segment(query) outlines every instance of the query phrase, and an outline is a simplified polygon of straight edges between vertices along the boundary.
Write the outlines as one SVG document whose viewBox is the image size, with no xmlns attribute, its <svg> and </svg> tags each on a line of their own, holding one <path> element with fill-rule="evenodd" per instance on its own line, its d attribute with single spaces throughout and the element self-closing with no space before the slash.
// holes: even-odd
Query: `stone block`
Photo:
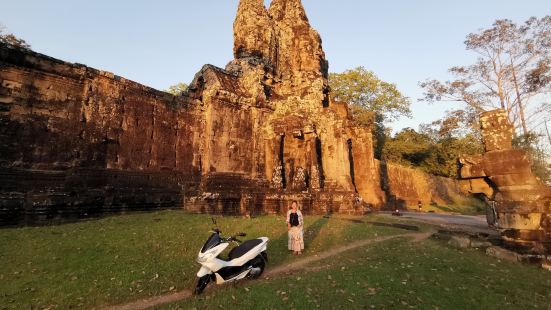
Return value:
<svg viewBox="0 0 551 310">
<path fill-rule="evenodd" d="M 522 173 L 493 175 L 490 178 L 495 184 L 501 187 L 504 186 L 526 185 L 539 187 L 540 183 L 538 179 L 530 172 L 526 171 Z"/>
<path fill-rule="evenodd" d="M 466 236 L 456 235 L 457 236 L 452 236 L 448 242 L 448 246 L 449 245 L 455 248 L 464 249 L 471 247 L 471 241 L 469 237 L 470 236 Z"/>
<path fill-rule="evenodd" d="M 483 159 L 484 170 L 487 176 L 489 176 L 519 174 L 523 175 L 532 174 L 529 156 L 524 150 L 514 150 L 510 149 L 508 150 L 498 150 L 485 153 Z"/>
<path fill-rule="evenodd" d="M 503 110 L 495 110 L 481 113 L 480 118 L 480 123 L 482 131 L 482 134 L 486 152 L 511 149 L 512 147 L 512 142 L 514 131 L 514 127 L 510 124 L 507 113 Z"/>
<path fill-rule="evenodd" d="M 474 239 L 472 239 L 470 245 L 470 247 L 475 248 L 487 248 L 492 246 L 494 245 L 490 242 L 486 240 Z"/>
<path fill-rule="evenodd" d="M 481 178 L 486 176 L 484 171 L 483 160 L 483 155 L 472 155 L 470 156 L 464 156 L 460 157 L 459 162 L 460 164 L 459 177 L 464 179 L 475 178 Z"/>
<path fill-rule="evenodd" d="M 542 220 L 542 213 L 517 214 L 519 213 L 501 213 L 498 222 L 498 227 L 501 229 L 529 230 L 539 230 Z"/>
<path fill-rule="evenodd" d="M 518 254 L 512 251 L 502 248 L 503 247 L 491 246 L 493 247 L 488 247 L 486 250 L 486 254 L 497 258 L 501 260 L 513 262 L 519 262 Z"/>
<path fill-rule="evenodd" d="M 461 180 L 461 184 L 464 191 L 469 193 L 476 194 L 483 194 L 487 197 L 493 197 L 495 192 L 493 188 L 488 184 L 485 179 L 481 178 L 477 178 L 473 179 Z"/>
</svg>

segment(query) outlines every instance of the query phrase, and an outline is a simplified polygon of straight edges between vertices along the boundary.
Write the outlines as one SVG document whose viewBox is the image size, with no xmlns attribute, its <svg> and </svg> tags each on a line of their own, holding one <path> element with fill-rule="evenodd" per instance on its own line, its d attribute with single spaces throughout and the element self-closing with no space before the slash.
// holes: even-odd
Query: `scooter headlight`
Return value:
<svg viewBox="0 0 551 310">
<path fill-rule="evenodd" d="M 214 257 L 214 252 L 212 251 L 208 251 L 205 253 L 200 253 L 197 258 L 196 261 L 201 264 L 206 262 Z"/>
</svg>

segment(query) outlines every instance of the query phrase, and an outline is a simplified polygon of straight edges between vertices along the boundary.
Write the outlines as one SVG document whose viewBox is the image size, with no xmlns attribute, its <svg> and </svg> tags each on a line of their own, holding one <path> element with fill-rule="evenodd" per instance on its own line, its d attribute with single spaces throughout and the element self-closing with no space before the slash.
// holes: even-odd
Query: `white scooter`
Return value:
<svg viewBox="0 0 551 310">
<path fill-rule="evenodd" d="M 214 228 L 211 235 L 198 254 L 197 258 L 197 262 L 202 265 L 197 275 L 194 291 L 195 296 L 201 294 L 209 283 L 214 280 L 218 284 L 233 282 L 246 278 L 258 278 L 264 271 L 268 258 L 266 254 L 268 238 L 264 237 L 243 242 L 237 239 L 238 236 L 246 236 L 246 233 L 239 233 L 234 236 L 226 238 L 222 237 L 221 232 L 218 228 Z M 232 249 L 228 255 L 229 260 L 223 260 L 219 256 L 229 245 L 230 241 L 241 245 Z M 212 219 L 214 224 L 216 225 L 216 220 Z"/>
</svg>

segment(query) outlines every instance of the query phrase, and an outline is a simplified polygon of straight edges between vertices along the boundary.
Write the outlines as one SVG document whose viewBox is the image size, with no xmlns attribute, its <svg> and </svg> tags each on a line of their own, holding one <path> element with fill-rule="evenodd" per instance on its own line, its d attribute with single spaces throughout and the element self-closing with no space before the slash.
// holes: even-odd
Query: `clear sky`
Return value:
<svg viewBox="0 0 551 310">
<path fill-rule="evenodd" d="M 164 89 L 178 82 L 190 82 L 203 64 L 213 64 L 222 67 L 232 59 L 232 26 L 239 0 L 165 0 L 149 1 L 97 0 L 91 1 L 63 0 L 0 0 L 0 21 L 11 32 L 29 42 L 35 51 L 60 59 L 102 69 L 158 89 Z M 464 49 L 463 42 L 467 34 L 490 26 L 496 19 L 507 18 L 521 23 L 531 16 L 543 16 L 551 13 L 551 0 L 388 0 L 384 1 L 362 0 L 303 0 L 311 24 L 320 32 L 331 72 L 340 72 L 360 65 L 372 70 L 383 79 L 396 84 L 405 95 L 412 98 L 413 119 L 401 119 L 390 125 L 396 130 L 405 127 L 417 128 L 420 123 L 426 123 L 438 118 L 453 105 L 448 103 L 429 105 L 417 101 L 423 94 L 417 83 L 429 77 L 448 79 L 447 68 L 456 65 L 469 64 L 474 56 Z"/>
</svg>

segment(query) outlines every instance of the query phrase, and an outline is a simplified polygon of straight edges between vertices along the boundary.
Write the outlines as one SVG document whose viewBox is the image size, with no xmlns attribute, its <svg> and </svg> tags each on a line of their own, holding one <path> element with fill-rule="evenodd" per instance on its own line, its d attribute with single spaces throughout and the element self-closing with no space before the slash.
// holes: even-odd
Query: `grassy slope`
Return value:
<svg viewBox="0 0 551 310">
<path fill-rule="evenodd" d="M 156 213 L 127 215 L 86 222 L 48 227 L 5 229 L 0 230 L 0 308 L 16 309 L 34 307 L 87 308 L 121 303 L 191 287 L 198 266 L 195 262 L 196 253 L 209 235 L 208 231 L 212 226 L 208 216 L 192 215 L 176 211 L 165 211 Z M 326 219 L 321 217 L 306 217 L 306 243 L 308 247 L 305 255 L 312 255 L 330 246 L 350 240 L 404 232 L 397 229 L 358 224 L 343 218 Z M 293 258 L 286 249 L 287 241 L 286 226 L 282 217 L 271 216 L 251 219 L 227 218 L 219 220 L 220 228 L 227 233 L 246 231 L 250 238 L 267 235 L 271 240 L 269 245 L 270 265 L 274 266 Z"/>
<path fill-rule="evenodd" d="M 423 212 L 430 212 L 451 214 L 474 215 L 482 215 L 486 214 L 486 208 L 485 204 L 481 201 L 473 198 L 463 198 L 462 200 L 458 200 L 446 205 L 429 205 L 427 204 L 423 205 Z M 411 205 L 406 208 L 411 211 L 418 211 L 418 205 Z"/>
<path fill-rule="evenodd" d="M 224 308 L 247 309 L 344 309 L 348 308 L 361 309 L 502 309 L 551 309 L 551 274 L 535 267 L 496 261 L 476 250 L 461 251 L 452 249 L 437 241 L 429 240 L 419 243 L 412 243 L 406 240 L 396 239 L 348 252 L 337 259 L 328 259 L 311 267 L 322 267 L 322 270 L 299 272 L 283 278 L 260 282 L 248 282 L 234 287 L 228 286 L 222 289 L 209 292 L 204 296 L 187 301 L 159 307 L 161 309 L 215 309 Z"/>
<path fill-rule="evenodd" d="M 0 309 L 41 308 L 51 306 L 58 308 L 88 308 L 121 303 L 191 287 L 198 266 L 194 261 L 196 253 L 205 240 L 212 225 L 207 216 L 191 215 L 175 211 L 165 211 L 156 213 L 128 215 L 81 223 L 50 227 L 7 229 L 0 230 Z M 320 269 L 264 282 L 255 281 L 234 287 L 228 286 L 210 292 L 203 297 L 163 307 L 167 309 L 180 308 L 217 308 L 221 305 L 233 305 L 242 308 L 311 308 L 317 305 L 324 308 L 366 307 L 389 308 L 414 306 L 421 309 L 492 308 L 551 308 L 551 275 L 534 267 L 499 262 L 476 251 L 459 252 L 433 240 L 414 245 L 405 240 L 392 240 L 348 252 L 338 257 L 315 263 Z M 403 230 L 373 226 L 358 222 L 358 218 L 336 217 L 329 219 L 318 217 L 306 217 L 306 255 L 313 255 L 330 247 L 359 239 L 368 239 L 376 236 L 408 233 Z M 223 232 L 246 231 L 250 237 L 267 236 L 272 240 L 269 245 L 270 267 L 297 259 L 286 251 L 286 230 L 282 217 L 263 217 L 254 219 L 230 218 L 219 219 Z M 379 217 L 373 216 L 365 220 L 382 221 Z"/>
</svg>

